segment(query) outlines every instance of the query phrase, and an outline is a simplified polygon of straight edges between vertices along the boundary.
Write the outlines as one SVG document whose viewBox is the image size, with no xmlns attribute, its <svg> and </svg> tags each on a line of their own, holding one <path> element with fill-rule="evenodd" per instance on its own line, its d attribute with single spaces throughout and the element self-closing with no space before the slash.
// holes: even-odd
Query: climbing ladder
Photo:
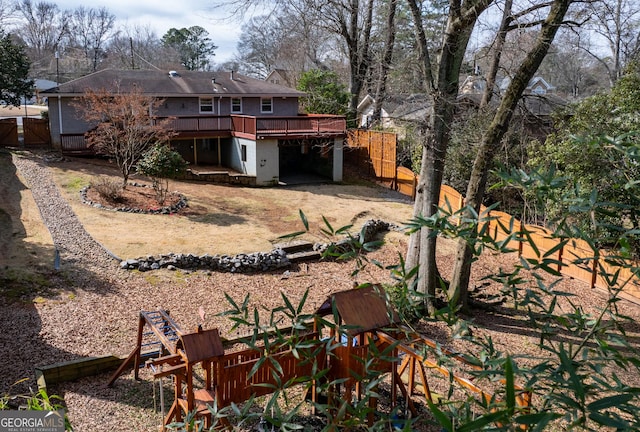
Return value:
<svg viewBox="0 0 640 432">
<path fill-rule="evenodd" d="M 162 310 L 157 310 L 153 311 L 140 311 L 137 341 L 136 347 L 120 366 L 112 376 L 107 386 L 112 386 L 116 379 L 133 363 L 134 376 L 138 380 L 138 371 L 144 360 L 170 354 L 176 354 L 178 342 L 182 333 L 180 328 L 176 322 L 170 317 L 168 311 Z"/>
</svg>

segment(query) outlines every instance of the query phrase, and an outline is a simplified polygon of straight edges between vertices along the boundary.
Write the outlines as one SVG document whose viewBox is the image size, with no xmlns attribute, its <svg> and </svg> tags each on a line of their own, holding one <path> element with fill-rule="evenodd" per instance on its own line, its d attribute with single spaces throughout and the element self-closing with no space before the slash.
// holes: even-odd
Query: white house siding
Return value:
<svg viewBox="0 0 640 432">
<path fill-rule="evenodd" d="M 256 158 L 255 160 L 257 173 L 256 176 L 256 185 L 277 185 L 279 181 L 279 153 L 278 140 L 274 139 L 270 139 L 268 140 L 261 140 L 256 143 Z"/>
<path fill-rule="evenodd" d="M 224 161 L 224 164 L 241 173 L 251 176 L 256 176 L 256 142 L 252 140 L 241 138 L 237 138 L 233 137 L 232 142 L 231 150 L 228 156 L 228 160 Z M 242 161 L 242 145 L 246 146 L 246 161 Z"/>
<path fill-rule="evenodd" d="M 343 179 L 343 139 L 339 138 L 334 139 L 333 156 L 333 176 L 332 180 L 335 182 L 341 182 Z"/>
</svg>

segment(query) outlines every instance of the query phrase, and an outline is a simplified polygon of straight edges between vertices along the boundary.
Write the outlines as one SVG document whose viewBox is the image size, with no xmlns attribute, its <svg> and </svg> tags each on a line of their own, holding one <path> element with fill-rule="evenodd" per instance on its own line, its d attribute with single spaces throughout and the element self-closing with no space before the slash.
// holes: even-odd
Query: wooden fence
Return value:
<svg viewBox="0 0 640 432">
<path fill-rule="evenodd" d="M 50 146 L 51 142 L 48 120 L 28 117 L 22 117 L 22 134 L 25 147 L 35 147 Z M 4 119 L 0 119 L 0 147 L 16 147 L 20 145 L 19 137 L 18 124 L 17 118 L 8 118 Z"/>
<path fill-rule="evenodd" d="M 391 187 L 395 187 L 396 181 L 396 159 L 397 135 L 394 133 L 354 129 L 356 130 L 349 130 L 347 136 L 347 148 L 345 154 L 346 161 L 357 167 L 360 172 L 366 172 L 367 175 L 374 176 L 379 180 L 383 182 L 388 183 Z"/>
<path fill-rule="evenodd" d="M 18 135 L 17 118 L 7 118 L 5 119 L 0 119 L 0 147 L 14 147 L 19 145 Z"/>
<path fill-rule="evenodd" d="M 26 147 L 32 147 L 51 146 L 51 138 L 49 129 L 48 120 L 44 119 L 27 117 L 23 117 L 23 125 L 24 143 Z"/>
<path fill-rule="evenodd" d="M 610 254 L 602 250 L 594 250 L 583 240 L 554 238 L 551 231 L 539 226 L 524 224 L 507 213 L 492 211 L 487 217 L 488 231 L 496 241 L 505 241 L 525 259 L 538 260 L 548 260 L 551 268 L 565 275 L 585 282 L 591 287 L 624 286 L 624 292 L 640 299 L 640 279 L 632 274 L 631 270 L 622 268 Z M 415 199 L 419 177 L 409 169 L 396 166 L 395 160 L 396 150 L 395 134 L 385 132 L 354 130 L 348 134 L 348 146 L 353 153 L 344 159 L 363 169 L 368 169 L 367 174 L 374 175 L 379 181 L 389 182 L 389 186 L 403 194 Z M 464 197 L 459 192 L 447 185 L 443 185 L 440 193 L 439 207 L 450 208 L 454 212 L 460 210 L 464 204 Z M 615 281 L 610 280 L 615 276 Z"/>
<path fill-rule="evenodd" d="M 546 261 L 546 265 L 562 274 L 584 282 L 592 288 L 597 287 L 605 289 L 609 287 L 623 287 L 623 292 L 640 299 L 640 279 L 634 275 L 630 269 L 623 267 L 620 261 L 604 250 L 594 250 L 586 241 L 579 239 L 554 237 L 551 231 L 541 226 L 526 224 L 506 213 L 497 211 L 492 211 L 485 215 L 486 208 L 482 207 L 481 214 L 486 221 L 488 234 L 495 240 L 506 242 L 505 245 L 517 251 L 522 258 L 539 262 Z M 443 184 L 441 192 L 439 206 L 444 207 L 450 207 L 453 212 L 460 210 L 464 204 L 464 197 L 453 188 Z"/>
</svg>

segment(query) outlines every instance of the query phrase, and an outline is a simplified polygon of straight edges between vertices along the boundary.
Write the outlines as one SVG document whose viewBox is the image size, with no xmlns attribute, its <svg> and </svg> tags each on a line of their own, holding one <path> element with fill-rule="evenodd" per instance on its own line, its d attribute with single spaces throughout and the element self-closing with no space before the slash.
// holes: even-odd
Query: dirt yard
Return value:
<svg viewBox="0 0 640 432">
<path fill-rule="evenodd" d="M 61 270 L 54 272 L 51 238 L 38 219 L 38 211 L 25 180 L 19 176 L 5 153 L 0 152 L 0 238 L 4 249 L 0 249 L 0 310 L 2 370 L 0 377 L 0 395 L 23 393 L 34 387 L 34 367 L 100 355 L 127 356 L 135 346 L 139 310 L 168 309 L 182 329 L 189 330 L 201 324 L 206 328 L 219 328 L 224 336 L 233 336 L 230 319 L 216 315 L 228 309 L 224 293 L 239 302 L 247 295 L 263 317 L 268 317 L 270 310 L 283 304 L 283 294 L 295 304 L 308 292 L 304 312 L 314 312 L 331 293 L 365 282 L 383 283 L 391 281 L 389 270 L 383 267 L 398 264 L 400 254 L 406 253 L 406 236 L 395 232 L 384 235 L 385 247 L 366 256 L 382 264 L 382 268 L 369 264 L 354 276 L 355 262 L 309 262 L 281 271 L 258 274 L 240 274 L 159 270 L 145 273 L 120 270 L 117 261 L 94 269 L 81 262 L 64 262 Z M 200 254 L 247 252 L 269 250 L 280 235 L 301 229 L 298 211 L 303 210 L 310 222 L 309 240 L 320 239 L 321 217 L 326 216 L 334 227 L 352 223 L 356 231 L 366 219 L 376 218 L 399 224 L 411 216 L 411 203 L 390 191 L 361 181 L 340 185 L 322 185 L 258 189 L 175 182 L 172 187 L 189 197 L 189 209 L 174 216 L 132 215 L 93 208 L 80 203 L 79 190 L 99 176 L 115 176 L 113 165 L 84 159 L 50 163 L 48 169 L 65 198 L 93 237 L 121 258 L 173 251 Z M 52 386 L 49 391 L 63 397 L 76 432 L 156 431 L 161 423 L 158 388 L 148 369 L 141 370 L 142 381 L 135 381 L 131 373 L 124 374 L 111 389 L 106 387 L 110 373 Z M 506 309 L 498 314 L 479 310 L 471 317 L 474 336 L 493 338 L 496 349 L 507 353 L 540 355 L 537 332 L 532 331 L 526 315 Z M 502 285 L 482 278 L 516 264 L 518 256 L 485 254 L 474 265 L 471 285 L 488 293 L 499 293 Z M 594 313 L 607 302 L 603 293 L 566 278 L 555 288 L 575 295 L 584 311 Z M 451 337 L 450 331 L 444 324 L 422 323 L 423 333 L 458 351 L 472 348 Z M 449 277 L 454 260 L 452 242 L 441 238 L 438 243 L 438 266 L 444 277 Z M 620 302 L 620 312 L 640 321 L 640 312 L 633 302 Z M 625 328 L 633 343 L 640 345 L 640 328 L 634 324 Z M 425 426 L 429 417 L 423 406 L 421 417 Z M 568 342 L 580 335 L 563 334 Z M 632 376 L 630 384 L 638 387 L 637 376 Z M 200 307 L 207 314 L 203 322 L 199 315 Z M 165 380 L 165 396 L 172 390 Z M 29 380 L 13 387 L 22 377 Z M 557 306 L 569 311 L 567 303 Z"/>
<path fill-rule="evenodd" d="M 51 164 L 56 181 L 85 227 L 94 238 L 117 256 L 124 259 L 169 252 L 201 254 L 232 254 L 271 250 L 274 244 L 282 241 L 277 237 L 304 229 L 298 212 L 303 211 L 309 222 L 310 231 L 304 238 L 311 241 L 327 241 L 320 234 L 320 228 L 326 228 L 322 220 L 323 215 L 335 229 L 352 224 L 356 231 L 367 219 L 379 219 L 400 225 L 411 218 L 412 206 L 407 198 L 393 191 L 368 184 L 320 184 L 272 188 L 247 188 L 191 182 L 170 182 L 170 190 L 187 196 L 189 207 L 172 216 L 131 214 L 101 210 L 83 204 L 80 199 L 80 189 L 103 177 L 118 179 L 118 173 L 114 166 L 102 161 L 84 159 Z M 132 181 L 149 182 L 134 176 Z"/>
</svg>

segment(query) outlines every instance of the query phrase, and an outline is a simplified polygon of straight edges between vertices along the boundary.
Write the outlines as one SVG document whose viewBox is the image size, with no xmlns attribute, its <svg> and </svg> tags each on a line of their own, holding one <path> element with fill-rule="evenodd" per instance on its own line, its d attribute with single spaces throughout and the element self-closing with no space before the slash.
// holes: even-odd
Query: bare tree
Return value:
<svg viewBox="0 0 640 432">
<path fill-rule="evenodd" d="M 626 65 L 637 56 L 640 51 L 640 0 L 604 0 L 600 1 L 586 2 L 586 6 L 582 11 L 586 19 L 583 28 L 588 34 L 586 43 L 582 43 L 581 47 L 597 60 L 607 69 L 612 86 L 622 74 Z M 604 47 L 599 41 L 604 41 Z"/>
<path fill-rule="evenodd" d="M 309 23 L 322 28 L 339 38 L 349 65 L 349 79 L 351 96 L 349 120 L 355 121 L 356 113 L 356 108 L 370 69 L 370 59 L 369 52 L 375 0 L 328 0 L 321 2 L 313 0 L 278 0 L 274 1 L 260 0 L 227 0 L 219 3 L 215 6 L 235 10 L 235 18 L 243 18 L 245 13 L 249 13 L 259 7 L 264 7 L 271 11 L 290 9 L 298 11 L 304 10 Z"/>
<path fill-rule="evenodd" d="M 261 78 L 265 78 L 276 66 L 278 62 L 280 54 L 280 46 L 286 36 L 286 30 L 280 26 L 280 22 L 273 15 L 254 17 L 247 22 L 243 28 L 243 32 L 237 45 L 238 57 L 238 61 L 242 62 L 243 70 L 247 75 Z"/>
<path fill-rule="evenodd" d="M 540 68 L 540 74 L 553 83 L 559 93 L 574 99 L 582 98 L 590 96 L 609 87 L 609 77 L 608 72 L 602 64 L 580 47 L 580 35 L 574 31 L 561 30 L 556 37 L 556 40 Z"/>
<path fill-rule="evenodd" d="M 327 69 L 329 66 L 327 61 L 335 50 L 334 36 L 318 25 L 306 8 L 307 4 L 302 2 L 284 10 L 273 11 L 269 14 L 251 18 L 245 25 L 237 47 L 238 53 L 236 60 L 246 74 L 263 78 L 274 69 L 281 69 L 287 71 L 290 84 L 295 85 L 299 76 L 304 72 L 311 69 Z"/>
<path fill-rule="evenodd" d="M 386 37 L 384 54 L 379 66 L 380 71 L 376 91 L 374 108 L 372 118 L 372 122 L 379 122 L 381 116 L 382 106 L 387 94 L 387 82 L 388 74 L 392 59 L 395 40 L 395 35 L 396 31 L 395 26 L 395 17 L 397 6 L 397 0 L 390 0 L 389 5 L 386 24 Z"/>
<path fill-rule="evenodd" d="M 365 4 L 361 4 L 360 0 L 330 0 L 325 3 L 319 3 L 318 13 L 320 17 L 324 17 L 325 27 L 341 37 L 344 44 L 350 68 L 350 84 L 349 88 L 351 95 L 349 107 L 350 114 L 348 120 L 356 121 L 356 110 L 366 79 L 371 67 L 370 54 L 369 50 L 371 37 L 374 6 L 374 0 L 363 0 Z"/>
<path fill-rule="evenodd" d="M 70 11 L 61 11 L 55 3 L 51 3 L 44 1 L 39 1 L 35 3 L 31 0 L 20 0 L 17 4 L 18 11 L 24 21 L 23 25 L 19 26 L 17 32 L 28 47 L 32 59 L 40 59 L 44 57 L 50 56 L 61 46 L 64 39 L 68 34 L 71 17 Z"/>
<path fill-rule="evenodd" d="M 70 27 L 71 28 L 70 37 L 72 46 L 77 46 L 83 51 L 85 59 L 91 64 L 90 70 L 95 72 L 98 68 L 101 59 L 105 54 L 106 46 L 110 37 L 114 34 L 115 16 L 104 7 L 98 9 L 81 6 L 73 11 Z"/>
<path fill-rule="evenodd" d="M 174 133 L 168 126 L 171 120 L 155 121 L 153 114 L 154 107 L 161 105 L 163 101 L 144 94 L 139 87 L 123 89 L 116 83 L 114 92 L 104 90 L 88 90 L 75 105 L 76 109 L 85 120 L 97 126 L 88 133 L 88 144 L 99 153 L 105 154 L 113 158 L 120 169 L 123 180 L 123 188 L 126 188 L 129 176 L 135 165 L 145 152 L 155 144 L 167 144 Z"/>
<path fill-rule="evenodd" d="M 107 49 L 108 61 L 111 67 L 123 69 L 162 69 L 167 70 L 180 68 L 180 59 L 179 55 L 175 50 L 164 47 L 159 38 L 149 26 L 136 26 L 125 26 L 119 29 L 116 35 L 111 40 Z"/>
<path fill-rule="evenodd" d="M 10 0 L 0 0 L 0 25 L 5 26 L 15 19 L 16 15 L 16 5 L 14 1 Z"/>
</svg>

